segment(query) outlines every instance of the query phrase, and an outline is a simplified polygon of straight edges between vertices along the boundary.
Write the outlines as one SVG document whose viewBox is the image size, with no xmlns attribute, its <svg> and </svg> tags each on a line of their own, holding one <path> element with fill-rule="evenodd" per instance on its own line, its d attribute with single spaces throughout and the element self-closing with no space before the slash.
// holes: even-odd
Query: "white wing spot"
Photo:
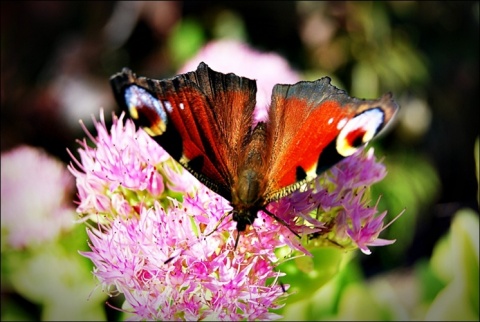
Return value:
<svg viewBox="0 0 480 322">
<path fill-rule="evenodd" d="M 338 122 L 337 125 L 337 129 L 339 129 L 339 130 L 343 128 L 346 124 L 348 120 L 347 118 L 344 118 Z"/>
<path fill-rule="evenodd" d="M 168 101 L 164 101 L 163 104 L 166 110 L 170 113 L 173 111 L 173 108 L 170 102 Z"/>
<path fill-rule="evenodd" d="M 328 122 L 329 125 L 333 123 L 334 119 L 333 117 L 329 119 Z"/>
<path fill-rule="evenodd" d="M 182 103 L 180 103 L 179 106 L 182 111 L 184 108 L 184 104 Z"/>
</svg>

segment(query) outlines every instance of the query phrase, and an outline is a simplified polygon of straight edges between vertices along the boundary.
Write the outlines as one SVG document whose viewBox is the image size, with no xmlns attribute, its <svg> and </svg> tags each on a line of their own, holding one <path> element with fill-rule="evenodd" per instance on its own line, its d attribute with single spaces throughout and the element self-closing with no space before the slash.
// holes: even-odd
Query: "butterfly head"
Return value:
<svg viewBox="0 0 480 322">
<path fill-rule="evenodd" d="M 232 213 L 232 218 L 237 224 L 237 234 L 234 247 L 236 250 L 238 243 L 241 232 L 245 231 L 248 225 L 252 225 L 254 221 L 257 217 L 257 212 L 261 209 L 257 207 L 246 207 L 244 208 L 236 209 L 235 207 Z"/>
<path fill-rule="evenodd" d="M 251 208 L 247 209 L 235 210 L 233 210 L 232 214 L 232 218 L 236 223 L 237 221 L 237 230 L 239 233 L 245 231 L 247 226 L 247 225 L 251 225 L 257 217 L 257 215 L 258 209 Z"/>
</svg>

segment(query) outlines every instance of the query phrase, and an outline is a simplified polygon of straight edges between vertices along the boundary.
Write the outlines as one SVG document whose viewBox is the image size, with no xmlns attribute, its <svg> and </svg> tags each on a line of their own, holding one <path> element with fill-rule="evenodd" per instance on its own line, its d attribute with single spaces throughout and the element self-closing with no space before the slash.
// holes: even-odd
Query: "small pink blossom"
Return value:
<svg viewBox="0 0 480 322">
<path fill-rule="evenodd" d="M 386 176 L 386 169 L 383 164 L 375 160 L 374 149 L 372 148 L 366 151 L 363 156 L 359 156 L 358 153 L 352 157 L 346 158 L 340 162 L 335 166 L 331 168 L 331 176 L 329 177 L 332 182 L 343 189 L 352 189 L 364 186 L 368 186 L 380 181 Z M 363 149 L 359 152 L 362 153 Z"/>
<path fill-rule="evenodd" d="M 60 161 L 55 159 L 42 150 L 37 148 L 26 146 L 22 146 L 1 155 L 1 209 L 2 243 L 5 237 L 7 243 L 15 249 L 30 246 L 34 246 L 40 242 L 45 242 L 54 239 L 63 231 L 67 231 L 73 227 L 76 217 L 75 211 L 68 201 L 73 187 L 73 179 Z"/>
<path fill-rule="evenodd" d="M 126 122 L 125 126 L 113 126 L 110 134 L 107 129 L 102 113 L 100 122 L 94 122 L 99 136 L 95 139 L 84 127 L 84 129 L 94 143 L 104 148 L 96 149 L 89 148 L 86 139 L 79 142 L 83 149 L 79 149 L 80 161 L 74 159 L 78 169 L 72 166 L 68 167 L 77 179 L 77 186 L 80 202 L 77 210 L 82 213 L 115 213 L 117 209 L 112 204 L 112 199 L 122 203 L 125 194 L 120 193 L 122 189 L 131 190 L 145 190 L 154 196 L 161 196 L 165 189 L 162 174 L 156 169 L 156 165 L 171 158 L 166 152 L 143 131 L 136 131 L 133 122 Z M 123 123 L 123 115 L 118 119 L 114 120 L 115 125 Z"/>
</svg>

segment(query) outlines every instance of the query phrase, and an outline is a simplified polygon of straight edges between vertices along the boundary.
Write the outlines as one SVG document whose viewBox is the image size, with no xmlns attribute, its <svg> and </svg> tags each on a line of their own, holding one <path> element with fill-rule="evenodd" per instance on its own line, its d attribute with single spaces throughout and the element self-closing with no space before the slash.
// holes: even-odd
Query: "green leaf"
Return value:
<svg viewBox="0 0 480 322">
<path fill-rule="evenodd" d="M 365 320 L 369 321 L 378 320 L 383 320 L 381 307 L 376 302 L 369 289 L 360 283 L 355 283 L 347 286 L 343 291 L 339 304 L 337 319 L 349 321 L 358 320 Z"/>
<path fill-rule="evenodd" d="M 289 304 L 304 299 L 305 297 L 309 298 L 311 294 L 320 288 L 332 279 L 339 271 L 341 267 L 350 257 L 341 249 L 330 247 L 322 247 L 311 251 L 314 257 L 304 256 L 285 262 L 278 266 L 279 270 L 287 274 L 281 279 L 282 283 L 292 285 L 288 291 L 293 294 L 289 296 L 287 301 Z"/>
<path fill-rule="evenodd" d="M 423 260 L 415 263 L 415 274 L 418 278 L 419 286 L 422 292 L 421 297 L 421 301 L 425 303 L 431 303 L 441 290 L 446 286 L 446 282 L 439 277 L 432 268 L 431 264 L 427 260 Z"/>
<path fill-rule="evenodd" d="M 468 208 L 457 212 L 453 221 L 447 241 L 448 245 L 441 243 L 435 248 L 431 263 L 434 269 L 450 280 L 448 284 L 436 297 L 426 313 L 425 320 L 479 320 L 479 225 L 478 214 Z"/>
</svg>

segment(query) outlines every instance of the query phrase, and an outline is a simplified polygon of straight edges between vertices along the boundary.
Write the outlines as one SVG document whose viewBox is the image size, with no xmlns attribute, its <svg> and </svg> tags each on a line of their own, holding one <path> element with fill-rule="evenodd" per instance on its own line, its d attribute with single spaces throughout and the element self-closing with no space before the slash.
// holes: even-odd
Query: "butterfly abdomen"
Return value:
<svg viewBox="0 0 480 322">
<path fill-rule="evenodd" d="M 241 209 L 256 207 L 262 204 L 263 200 L 262 197 L 265 190 L 266 184 L 265 170 L 267 165 L 267 157 L 268 149 L 266 145 L 266 132 L 264 123 L 259 123 L 252 132 L 247 135 L 244 141 L 244 145 L 241 151 L 239 151 L 239 162 L 238 173 L 234 181 L 232 192 L 232 204 L 234 208 Z"/>
</svg>

